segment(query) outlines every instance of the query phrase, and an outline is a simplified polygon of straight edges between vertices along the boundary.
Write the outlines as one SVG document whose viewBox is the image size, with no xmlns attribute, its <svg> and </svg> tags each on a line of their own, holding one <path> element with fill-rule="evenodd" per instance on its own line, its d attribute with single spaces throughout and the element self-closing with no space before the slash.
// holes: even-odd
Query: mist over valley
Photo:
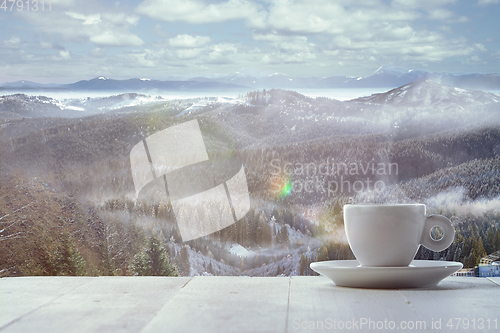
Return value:
<svg viewBox="0 0 500 333">
<path fill-rule="evenodd" d="M 312 261 L 354 258 L 344 237 L 342 207 L 345 203 L 426 203 L 429 213 L 441 213 L 451 218 L 458 235 L 449 249 L 436 253 L 421 247 L 416 259 L 456 260 L 471 268 L 480 257 L 500 249 L 500 95 L 488 91 L 463 89 L 470 86 L 498 88 L 490 77 L 487 85 L 484 76 L 454 76 L 421 72 L 403 71 L 394 67 L 384 67 L 368 78 L 335 84 L 325 79 L 331 87 L 370 87 L 374 94 L 343 100 L 317 96 L 322 90 L 308 96 L 292 90 L 262 88 L 268 83 L 255 84 L 258 89 L 248 90 L 244 75 L 203 80 L 204 84 L 218 83 L 222 92 L 212 91 L 186 98 L 171 98 L 166 94 L 149 94 L 141 89 L 122 91 L 99 97 L 86 97 L 82 87 L 93 80 L 73 85 L 65 98 L 45 97 L 43 91 L 55 88 L 43 86 L 36 97 L 28 92 L 35 85 L 1 85 L 2 92 L 22 88 L 24 93 L 0 96 L 2 189 L 0 205 L 2 219 L 0 272 L 3 276 L 68 274 L 73 275 L 139 275 L 137 261 L 149 239 L 156 239 L 182 275 L 236 275 L 265 276 L 314 274 L 308 267 Z M 240 221 L 214 234 L 183 243 L 169 201 L 160 198 L 154 193 L 136 199 L 129 152 L 139 142 L 159 131 L 197 118 L 209 158 L 222 165 L 231 158 L 237 157 L 244 166 L 252 208 Z M 228 81 L 247 90 L 237 93 L 226 90 Z M 68 264 L 63 267 L 57 254 L 67 250 Z M 324 89 L 315 78 L 307 86 Z M 147 81 L 128 81 L 123 82 L 140 85 Z M 71 98 L 72 90 L 83 95 Z M 305 88 L 305 83 L 297 83 L 296 88 Z"/>
</svg>

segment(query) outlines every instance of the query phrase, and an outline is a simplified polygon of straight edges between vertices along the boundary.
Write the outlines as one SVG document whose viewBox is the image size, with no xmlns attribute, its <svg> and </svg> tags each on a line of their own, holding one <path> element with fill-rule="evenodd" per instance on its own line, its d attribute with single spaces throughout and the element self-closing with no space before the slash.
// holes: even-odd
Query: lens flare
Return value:
<svg viewBox="0 0 500 333">
<path fill-rule="evenodd" d="M 287 179 L 285 183 L 282 187 L 281 194 L 279 195 L 283 198 L 286 197 L 290 195 L 293 189 L 293 186 L 290 180 L 291 179 Z"/>
<path fill-rule="evenodd" d="M 282 176 L 276 176 L 271 179 L 271 186 L 270 191 L 275 199 L 282 199 L 287 197 L 292 193 L 293 189 L 293 182 L 289 177 L 285 175 L 280 175 Z"/>
</svg>

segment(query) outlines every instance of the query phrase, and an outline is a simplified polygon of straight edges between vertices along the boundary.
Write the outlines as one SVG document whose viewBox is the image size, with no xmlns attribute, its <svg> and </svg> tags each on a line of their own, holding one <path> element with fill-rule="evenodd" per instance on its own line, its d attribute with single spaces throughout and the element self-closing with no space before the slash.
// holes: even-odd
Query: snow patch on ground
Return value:
<svg viewBox="0 0 500 333">
<path fill-rule="evenodd" d="M 210 257 L 205 255 L 200 252 L 193 249 L 188 246 L 187 248 L 188 250 L 190 266 L 190 272 L 189 276 L 209 276 L 213 275 L 220 276 L 237 276 L 240 272 L 235 268 L 227 264 L 222 261 L 217 261 Z M 209 271 L 211 267 L 211 272 Z"/>
<path fill-rule="evenodd" d="M 250 105 L 249 103 L 240 99 L 218 96 L 216 99 L 212 98 L 207 98 L 201 99 L 196 103 L 195 103 L 188 108 L 179 113 L 176 117 L 182 116 L 184 115 L 198 112 L 199 110 L 211 105 L 217 104 L 236 105 Z"/>
<path fill-rule="evenodd" d="M 301 254 L 295 253 L 296 254 L 291 254 L 285 257 L 276 263 L 272 263 L 268 265 L 264 265 L 260 267 L 245 271 L 240 274 L 243 276 L 277 276 L 281 277 L 288 276 L 296 276 L 300 274 L 300 260 Z M 311 256 L 312 252 L 308 252 L 307 255 Z M 279 270 L 280 275 L 276 275 Z"/>
<path fill-rule="evenodd" d="M 72 106 L 68 106 L 64 105 L 64 106 L 60 108 L 65 109 L 76 111 L 85 111 L 85 109 L 80 107 Z"/>
<path fill-rule="evenodd" d="M 256 254 L 252 251 L 247 250 L 247 249 L 242 246 L 238 244 L 235 244 L 230 247 L 229 252 L 236 255 L 240 257 L 248 257 L 254 255 Z"/>
</svg>

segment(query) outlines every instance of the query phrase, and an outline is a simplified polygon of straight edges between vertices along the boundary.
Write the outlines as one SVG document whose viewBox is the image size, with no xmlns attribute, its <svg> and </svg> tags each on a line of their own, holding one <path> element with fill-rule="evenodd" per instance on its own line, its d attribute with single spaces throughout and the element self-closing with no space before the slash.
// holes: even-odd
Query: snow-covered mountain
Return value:
<svg viewBox="0 0 500 333">
<path fill-rule="evenodd" d="M 169 77 L 165 80 L 159 80 L 139 78 L 133 78 L 125 80 L 117 80 L 101 76 L 88 80 L 83 80 L 69 84 L 41 84 L 25 81 L 0 84 L 0 91 L 50 90 L 71 91 L 109 91 L 117 93 L 133 92 L 142 93 L 153 93 L 165 91 L 238 91 L 245 92 L 251 89 L 326 89 L 349 88 L 395 88 L 415 81 L 428 80 L 460 88 L 471 89 L 496 90 L 500 89 L 500 75 L 495 73 L 487 74 L 461 74 L 437 73 L 385 64 L 369 76 L 363 77 L 336 76 L 326 77 L 301 77 L 288 75 L 280 73 L 270 73 L 249 69 L 227 74 L 186 76 Z"/>
<path fill-rule="evenodd" d="M 158 96 L 153 96 L 135 93 L 127 93 L 104 97 L 86 98 L 72 98 L 60 100 L 44 96 L 31 96 L 23 94 L 17 94 L 0 96 L 0 119 L 12 119 L 33 118 L 54 117 L 71 118 L 88 116 L 97 114 L 118 112 L 121 113 L 127 113 L 139 111 L 156 110 L 168 111 L 172 116 L 190 114 L 195 113 L 211 105 L 232 105 L 249 104 L 238 99 L 225 97 L 211 98 L 202 97 L 178 100 L 173 100 Z"/>
<path fill-rule="evenodd" d="M 392 65 L 384 65 L 371 75 L 359 80 L 368 86 L 376 86 L 378 83 L 380 87 L 390 86 L 397 87 L 413 82 L 428 80 L 454 87 L 466 89 L 495 90 L 500 89 L 500 76 L 498 73 L 482 74 L 454 74 L 443 72 L 431 72 L 415 69 L 404 68 Z"/>
<path fill-rule="evenodd" d="M 46 89 L 55 88 L 59 86 L 59 84 L 52 83 L 48 84 L 44 84 L 25 80 L 21 80 L 13 82 L 8 82 L 0 85 L 0 88 L 9 89 Z"/>
<path fill-rule="evenodd" d="M 80 111 L 84 111 L 82 109 L 65 105 L 55 99 L 44 96 L 30 96 L 23 94 L 13 94 L 15 95 L 4 96 L 0 96 L 0 119 L 16 119 L 29 118 L 52 117 L 78 117 L 82 115 Z"/>
<path fill-rule="evenodd" d="M 490 90 L 500 89 L 500 75 L 496 74 L 463 74 L 457 75 L 446 73 L 435 73 L 417 69 L 405 68 L 388 64 L 379 68 L 371 75 L 364 77 L 334 76 L 328 77 L 300 77 L 277 73 L 256 76 L 242 72 L 238 72 L 220 76 L 200 77 L 200 75 L 189 80 L 209 82 L 221 82 L 259 89 L 324 89 L 347 88 L 395 88 L 409 83 L 428 79 L 440 83 L 467 89 L 481 89 Z"/>
<path fill-rule="evenodd" d="M 417 81 L 428 78 L 432 76 L 432 74 L 428 72 L 420 70 L 409 69 L 392 65 L 384 65 L 378 69 L 371 75 L 367 77 L 360 78 L 356 81 L 360 83 L 359 84 L 370 87 L 398 87 L 407 84 L 407 83 Z"/>
<path fill-rule="evenodd" d="M 391 90 L 387 92 L 359 98 L 351 101 L 358 102 L 364 102 L 397 106 L 410 107 L 420 107 L 451 108 L 457 107 L 464 108 L 469 106 L 496 103 L 500 102 L 500 95 L 477 90 L 467 90 L 440 84 L 430 80 L 424 80 L 407 84 Z"/>
<path fill-rule="evenodd" d="M 144 92 L 156 90 L 159 91 L 194 91 L 201 90 L 205 91 L 224 90 L 231 90 L 240 89 L 243 88 L 234 84 L 219 82 L 183 81 L 164 81 L 149 79 L 133 78 L 125 80 L 116 80 L 103 77 L 99 77 L 89 80 L 84 80 L 71 84 L 61 86 L 61 89 L 72 91 L 103 91 L 126 92 Z"/>
<path fill-rule="evenodd" d="M 185 80 L 175 81 L 164 81 L 140 78 L 133 78 L 125 80 L 117 80 L 101 76 L 88 80 L 83 80 L 69 84 L 40 84 L 28 81 L 22 81 L 0 84 L 0 91 L 7 91 L 11 90 L 20 91 L 42 91 L 46 90 L 55 91 L 73 92 L 90 91 L 104 91 L 118 93 L 136 92 L 187 91 L 222 91 L 245 90 L 244 88 L 235 84 L 210 80 L 204 81 Z"/>
<path fill-rule="evenodd" d="M 248 93 L 244 99 L 221 97 L 203 97 L 179 100 L 171 100 L 163 97 L 134 93 L 121 94 L 105 97 L 89 98 L 74 98 L 59 100 L 43 96 L 31 96 L 23 94 L 0 96 L 0 119 L 7 119 L 54 117 L 72 118 L 112 112 L 136 112 L 150 110 L 170 110 L 172 116 L 179 116 L 209 111 L 222 105 L 230 107 L 239 105 L 238 112 L 248 113 L 263 112 L 268 119 L 276 119 L 292 128 L 298 119 L 306 120 L 323 121 L 337 117 L 359 115 L 366 112 L 370 109 L 377 108 L 377 104 L 411 108 L 429 107 L 443 110 L 460 109 L 491 104 L 495 109 L 500 101 L 500 95 L 477 90 L 467 90 L 440 84 L 430 80 L 423 80 L 406 84 L 386 92 L 358 98 L 347 102 L 343 102 L 326 98 L 311 98 L 295 92 L 274 89 L 265 91 Z M 376 71 L 376 75 L 387 75 L 385 71 Z M 402 78 L 411 74 L 398 72 Z M 282 100 L 287 100 L 285 104 L 281 103 Z M 109 81 L 103 78 L 97 80 Z"/>
<path fill-rule="evenodd" d="M 0 96 L 0 119 L 7 119 L 34 118 L 51 117 L 58 117 L 69 118 L 80 117 L 117 110 L 123 108 L 164 103 L 168 102 L 160 98 L 148 96 L 135 93 L 105 97 L 70 99 L 60 100 L 44 96 L 31 96 L 24 94 L 17 94 Z M 186 103 L 187 108 L 190 104 Z"/>
</svg>

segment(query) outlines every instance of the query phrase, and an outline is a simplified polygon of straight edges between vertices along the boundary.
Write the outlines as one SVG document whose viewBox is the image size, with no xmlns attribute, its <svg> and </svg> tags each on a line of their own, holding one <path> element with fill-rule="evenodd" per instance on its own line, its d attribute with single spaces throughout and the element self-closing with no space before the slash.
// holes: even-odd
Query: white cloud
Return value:
<svg viewBox="0 0 500 333">
<path fill-rule="evenodd" d="M 52 11 L 43 14 L 22 12 L 15 17 L 23 17 L 41 38 L 35 42 L 22 41 L 18 37 L 0 41 L 0 51 L 5 63 L 26 62 L 44 64 L 51 59 L 59 61 L 56 66 L 68 68 L 72 65 L 90 73 L 99 67 L 100 73 L 121 73 L 125 76 L 156 76 L 159 70 L 172 72 L 223 71 L 228 68 L 268 64 L 273 70 L 286 72 L 292 68 L 301 75 L 318 75 L 318 68 L 343 66 L 347 69 L 341 74 L 358 75 L 384 62 L 419 67 L 453 58 L 453 63 L 481 61 L 478 56 L 488 51 L 484 45 L 456 37 L 457 31 L 451 23 L 466 22 L 468 17 L 459 16 L 453 8 L 454 0 L 313 0 L 141 0 L 133 13 L 129 7 L 113 2 L 93 2 L 93 6 L 71 0 L 52 0 Z M 500 0 L 477 0 L 478 5 L 497 4 Z M 237 24 L 215 24 L 237 19 Z M 148 25 L 139 19 L 148 16 Z M 80 44 L 77 49 L 68 48 L 75 44 Z M 28 52 L 20 54 L 21 47 Z M 254 39 L 247 43 L 248 35 Z M 129 47 L 120 51 L 119 46 Z M 48 49 L 56 50 L 49 55 Z M 176 24 L 171 22 L 182 22 L 187 24 Z M 220 39 L 227 42 L 217 44 Z M 293 67 L 291 63 L 301 65 Z M 241 42 L 234 42 L 241 37 Z"/>
<path fill-rule="evenodd" d="M 271 33 L 263 34 L 254 33 L 253 37 L 255 40 L 267 42 L 272 46 L 272 49 L 262 56 L 262 61 L 269 64 L 282 63 L 304 63 L 304 62 L 316 59 L 316 54 L 319 50 L 315 44 L 308 41 L 307 37 L 303 36 L 294 36 L 280 35 L 275 32 Z"/>
<path fill-rule="evenodd" d="M 155 19 L 167 21 L 182 21 L 194 24 L 199 24 L 214 23 L 235 20 L 244 20 L 255 26 L 262 25 L 262 13 L 259 12 L 259 7 L 255 2 L 244 0 L 229 0 L 225 2 L 221 2 L 208 4 L 202 1 L 196 0 L 144 0 L 137 8 L 137 12 Z"/>
<path fill-rule="evenodd" d="M 156 67 L 156 62 L 152 59 L 151 58 L 152 51 L 148 49 L 146 49 L 144 53 L 133 55 L 133 57 L 135 57 L 137 64 L 137 65 L 145 67 Z"/>
<path fill-rule="evenodd" d="M 366 1 L 361 5 L 357 2 L 318 0 L 314 1 L 298 0 L 277 0 L 270 6 L 265 29 L 260 29 L 253 33 L 253 39 L 265 43 L 271 47 L 262 58 L 266 63 L 309 62 L 331 62 L 338 60 L 345 65 L 368 61 L 394 62 L 399 63 L 403 61 L 424 63 L 444 60 L 451 57 L 470 55 L 475 49 L 465 41 L 447 39 L 441 31 L 428 31 L 423 28 L 415 28 L 412 22 L 425 18 L 455 22 L 466 20 L 466 18 L 458 18 L 454 12 L 442 7 L 454 3 L 454 0 L 394 0 L 390 5 L 380 1 Z M 331 43 L 312 43 L 306 40 L 318 39 L 323 40 L 329 36 Z"/>
<path fill-rule="evenodd" d="M 325 3 L 321 0 L 319 3 L 315 2 L 305 3 L 307 2 L 295 2 L 292 6 L 282 2 L 278 3 L 271 7 L 269 15 L 269 25 L 278 30 L 288 30 L 293 32 L 306 33 L 342 32 L 343 24 L 338 22 L 336 18 L 341 17 L 345 12 L 343 6 L 332 2 Z M 322 7 L 321 11 L 318 7 Z"/>
<path fill-rule="evenodd" d="M 128 64 L 128 67 L 151 67 L 162 68 L 171 67 L 176 68 L 189 67 L 190 71 L 194 71 L 197 69 L 202 69 L 206 70 L 206 66 L 215 64 L 222 65 L 232 63 L 236 57 L 244 61 L 245 54 L 242 55 L 238 53 L 238 46 L 228 43 L 219 43 L 221 44 L 209 45 L 203 47 L 181 48 L 172 48 L 168 47 L 164 48 L 159 47 L 157 48 L 131 52 L 126 55 L 117 57 L 117 63 L 124 64 Z"/>
<path fill-rule="evenodd" d="M 167 37 L 168 35 L 168 33 L 164 31 L 160 25 L 161 24 L 157 24 L 154 28 L 155 29 L 153 29 L 156 34 L 161 37 Z"/>
<path fill-rule="evenodd" d="M 124 13 L 106 13 L 102 14 L 102 16 L 105 21 L 110 23 L 118 27 L 125 27 L 131 25 L 137 25 L 139 21 L 139 17 L 135 15 L 128 15 Z"/>
<path fill-rule="evenodd" d="M 496 4 L 500 3 L 500 0 L 478 0 L 478 3 L 476 3 L 480 6 L 486 6 L 494 4 Z"/>
<path fill-rule="evenodd" d="M 3 41 L 3 43 L 1 43 L 2 47 L 4 47 L 10 49 L 16 49 L 20 47 L 21 41 L 19 38 L 14 36 L 11 39 Z"/>
<path fill-rule="evenodd" d="M 182 34 L 168 40 L 169 45 L 174 48 L 197 48 L 205 46 L 210 43 L 211 40 L 210 37 L 204 36 L 191 36 L 186 34 Z"/>
<path fill-rule="evenodd" d="M 60 51 L 59 53 L 60 57 L 64 60 L 68 60 L 72 58 L 71 57 L 69 51 Z"/>
<path fill-rule="evenodd" d="M 276 31 L 272 31 L 274 32 L 264 33 L 265 34 L 259 33 L 255 33 L 254 31 L 253 38 L 254 40 L 270 42 L 281 42 L 284 38 L 285 40 L 286 36 L 278 34 Z"/>
<path fill-rule="evenodd" d="M 77 11 L 75 7 L 70 11 L 57 11 L 61 8 L 53 7 L 51 11 L 45 12 L 43 16 L 33 12 L 25 12 L 20 14 L 26 21 L 35 26 L 38 31 L 54 35 L 59 35 L 68 41 L 82 43 L 86 41 L 90 41 L 100 46 L 139 46 L 144 44 L 141 38 L 129 31 L 131 27 L 138 24 L 139 17 L 135 15 L 129 15 L 119 12 L 108 12 L 99 7 L 100 13 L 81 11 Z"/>
<path fill-rule="evenodd" d="M 61 50 L 57 56 L 53 56 L 52 59 L 57 61 L 64 60 L 71 60 L 70 52 L 66 50 Z"/>
<path fill-rule="evenodd" d="M 176 54 L 177 58 L 185 60 L 189 59 L 193 59 L 197 58 L 201 55 L 204 50 L 200 48 L 194 48 L 190 49 L 181 49 L 176 51 Z"/>
<path fill-rule="evenodd" d="M 430 19 L 441 20 L 447 20 L 452 18 L 453 16 L 454 18 L 454 13 L 446 9 L 440 8 L 438 9 L 430 10 L 429 13 L 429 17 Z"/>
<path fill-rule="evenodd" d="M 66 12 L 65 14 L 75 19 L 84 21 L 81 23 L 84 25 L 92 25 L 101 22 L 100 15 L 101 14 L 86 15 L 88 16 L 77 13 L 71 12 Z"/>
<path fill-rule="evenodd" d="M 292 50 L 302 50 L 306 47 L 313 47 L 314 44 L 308 42 L 308 38 L 304 36 L 290 35 L 281 35 L 276 32 L 273 32 L 264 34 L 254 33 L 253 35 L 253 39 L 258 41 L 262 41 L 269 42 L 277 48 Z"/>
<path fill-rule="evenodd" d="M 96 48 L 92 50 L 91 50 L 90 54 L 93 56 L 97 57 L 101 57 L 105 55 L 106 51 L 107 50 L 99 47 L 98 47 Z"/>
<path fill-rule="evenodd" d="M 393 6 L 398 6 L 414 8 L 424 8 L 426 9 L 440 7 L 450 4 L 452 4 L 456 2 L 456 0 L 393 0 L 392 3 Z"/>
<path fill-rule="evenodd" d="M 354 51 L 365 56 L 365 57 L 371 54 L 384 56 L 384 58 L 410 61 L 429 62 L 441 61 L 451 57 L 468 55 L 472 53 L 474 49 L 461 40 L 455 40 L 449 41 L 437 33 L 419 33 L 415 32 L 411 37 L 405 40 L 401 39 L 379 41 L 371 39 L 362 39 L 352 40 L 346 37 L 339 37 L 334 40 L 334 45 L 343 50 L 349 54 L 349 51 Z"/>
<path fill-rule="evenodd" d="M 487 63 L 478 56 L 476 55 L 474 55 L 469 58 L 462 61 L 463 64 L 474 65 L 481 64 L 485 64 Z"/>
<path fill-rule="evenodd" d="M 90 36 L 89 40 L 97 45 L 110 46 L 140 46 L 145 43 L 136 35 L 117 32 L 109 31 L 104 31 L 103 33 L 91 36 Z"/>
<path fill-rule="evenodd" d="M 53 44 L 51 43 L 41 41 L 40 44 L 40 46 L 44 49 L 48 49 L 53 48 Z"/>
<path fill-rule="evenodd" d="M 188 21 L 190 14 L 196 15 L 203 10 L 204 6 L 203 3 L 196 1 L 160 0 L 146 0 L 137 6 L 137 11 L 141 14 L 160 20 L 171 21 Z M 201 23 L 208 23 L 206 22 L 198 22 Z M 190 23 L 196 23 L 195 21 Z"/>
<path fill-rule="evenodd" d="M 448 34 L 454 33 L 453 32 L 453 30 L 450 26 L 446 25 L 442 25 L 444 26 L 440 26 L 438 29 Z"/>
<path fill-rule="evenodd" d="M 66 50 L 65 47 L 64 47 L 57 43 L 45 42 L 46 41 L 41 41 L 40 40 L 39 45 L 42 49 L 49 49 L 62 50 Z M 36 44 L 35 47 L 37 46 Z"/>
<path fill-rule="evenodd" d="M 73 0 L 50 0 L 51 6 L 64 7 L 71 7 L 75 5 L 75 1 Z"/>
<path fill-rule="evenodd" d="M 208 50 L 208 55 L 203 61 L 208 63 L 215 64 L 227 64 L 233 62 L 232 56 L 237 54 L 238 48 L 236 45 L 227 43 L 218 44 L 211 46 Z"/>
<path fill-rule="evenodd" d="M 362 33 L 376 31 L 378 27 L 388 24 L 396 24 L 405 25 L 421 16 L 419 12 L 409 9 L 404 10 L 391 8 L 381 4 L 374 6 L 361 7 L 354 5 L 347 7 L 338 2 L 334 2 L 325 0 L 317 0 L 313 2 L 302 0 L 298 0 L 291 3 L 283 1 L 278 1 L 270 7 L 267 24 L 268 28 L 283 32 L 286 31 L 299 34 L 315 34 L 319 33 L 336 34 L 349 34 L 353 32 Z"/>
<path fill-rule="evenodd" d="M 478 49 L 483 52 L 486 52 L 487 51 L 486 47 L 483 44 L 477 43 L 473 45 Z"/>
</svg>

